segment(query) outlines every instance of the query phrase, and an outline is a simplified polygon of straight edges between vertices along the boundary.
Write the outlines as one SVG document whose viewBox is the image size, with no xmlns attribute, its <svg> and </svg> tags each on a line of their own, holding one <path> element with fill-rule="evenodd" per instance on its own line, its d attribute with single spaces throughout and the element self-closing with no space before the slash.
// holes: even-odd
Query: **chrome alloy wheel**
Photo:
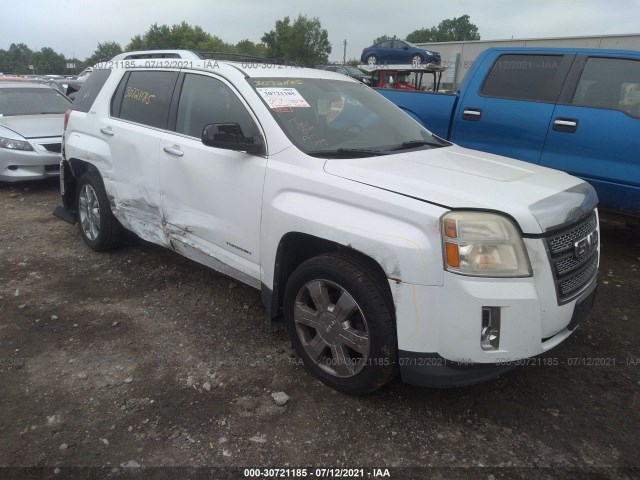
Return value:
<svg viewBox="0 0 640 480">
<path fill-rule="evenodd" d="M 299 291 L 296 298 L 293 315 L 296 331 L 303 347 L 310 359 L 323 370 L 336 377 L 345 378 L 357 375 L 368 363 L 370 351 L 370 337 L 366 319 L 361 309 L 351 295 L 337 284 L 326 280 L 314 280 L 305 284 Z"/>
<path fill-rule="evenodd" d="M 98 199 L 95 191 L 91 185 L 85 183 L 80 192 L 78 209 L 80 224 L 85 235 L 89 240 L 93 241 L 98 238 L 100 231 L 100 209 Z"/>
</svg>

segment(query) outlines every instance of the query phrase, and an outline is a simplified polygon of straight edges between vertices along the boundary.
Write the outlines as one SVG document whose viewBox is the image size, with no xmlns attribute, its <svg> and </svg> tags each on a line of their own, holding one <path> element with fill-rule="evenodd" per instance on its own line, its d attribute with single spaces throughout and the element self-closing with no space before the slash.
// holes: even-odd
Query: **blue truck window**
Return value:
<svg viewBox="0 0 640 480">
<path fill-rule="evenodd" d="M 563 55 L 532 55 L 506 54 L 499 57 L 493 65 L 484 82 L 481 92 L 483 96 L 553 103 L 557 101 L 565 73 L 561 66 Z"/>
<path fill-rule="evenodd" d="M 635 117 L 640 117 L 640 62 L 635 60 L 616 58 L 606 58 L 590 57 L 586 62 L 572 101 L 573 105 L 597 108 L 619 110 Z"/>
</svg>

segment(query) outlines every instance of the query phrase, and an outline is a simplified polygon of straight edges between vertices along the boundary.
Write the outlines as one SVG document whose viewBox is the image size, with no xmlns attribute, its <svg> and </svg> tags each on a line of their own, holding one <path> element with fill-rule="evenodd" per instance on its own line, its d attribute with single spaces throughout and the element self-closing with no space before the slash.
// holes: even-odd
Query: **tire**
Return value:
<svg viewBox="0 0 640 480">
<path fill-rule="evenodd" d="M 367 55 L 366 62 L 367 64 L 373 66 L 373 65 L 377 65 L 378 61 L 378 58 L 374 55 L 369 55 L 368 57 Z"/>
<path fill-rule="evenodd" d="M 76 205 L 80 232 L 86 244 L 94 251 L 107 251 L 118 247 L 122 243 L 123 227 L 113 215 L 102 180 L 97 173 L 88 172 L 81 176 L 76 189 L 77 194 Z"/>
<path fill-rule="evenodd" d="M 284 314 L 287 331 L 296 352 L 313 375 L 339 392 L 355 395 L 362 395 L 370 393 L 390 382 L 397 372 L 397 351 L 396 328 L 393 311 L 393 303 L 376 271 L 363 260 L 345 254 L 325 254 L 313 258 L 298 266 L 287 282 L 284 298 Z"/>
<path fill-rule="evenodd" d="M 421 55 L 417 54 L 416 54 L 412 56 L 411 60 L 411 64 L 414 65 L 418 66 L 422 64 L 423 63 L 423 59 Z"/>
</svg>

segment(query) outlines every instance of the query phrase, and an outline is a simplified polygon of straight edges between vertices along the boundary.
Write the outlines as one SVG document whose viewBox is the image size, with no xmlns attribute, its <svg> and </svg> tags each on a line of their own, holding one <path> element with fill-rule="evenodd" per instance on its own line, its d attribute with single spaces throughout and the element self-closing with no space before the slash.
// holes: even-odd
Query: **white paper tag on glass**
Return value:
<svg viewBox="0 0 640 480">
<path fill-rule="evenodd" d="M 275 109 L 298 108 L 305 107 L 309 108 L 310 106 L 295 88 L 257 88 L 256 90 L 267 103 L 271 109 Z"/>
</svg>

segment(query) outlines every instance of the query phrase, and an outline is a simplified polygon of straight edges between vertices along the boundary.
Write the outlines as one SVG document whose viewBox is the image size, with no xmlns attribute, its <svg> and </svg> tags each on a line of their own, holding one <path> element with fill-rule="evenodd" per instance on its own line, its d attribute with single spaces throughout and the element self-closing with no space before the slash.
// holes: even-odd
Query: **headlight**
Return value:
<svg viewBox="0 0 640 480">
<path fill-rule="evenodd" d="M 451 272 L 471 276 L 494 277 L 526 277 L 532 274 L 528 257 L 519 232 L 510 220 L 500 215 L 486 212 L 464 211 L 454 211 L 444 215 L 441 220 L 445 269 Z"/>
<path fill-rule="evenodd" d="M 0 148 L 3 148 L 15 150 L 29 151 L 33 151 L 33 147 L 26 141 L 13 139 L 2 137 L 0 137 Z"/>
</svg>

